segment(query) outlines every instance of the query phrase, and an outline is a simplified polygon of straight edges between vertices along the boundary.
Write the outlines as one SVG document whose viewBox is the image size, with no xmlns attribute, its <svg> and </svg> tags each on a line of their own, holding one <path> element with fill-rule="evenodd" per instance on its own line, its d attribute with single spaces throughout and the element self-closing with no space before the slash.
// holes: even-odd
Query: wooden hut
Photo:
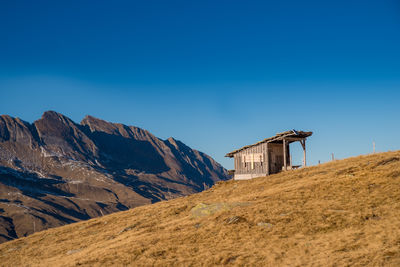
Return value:
<svg viewBox="0 0 400 267">
<path fill-rule="evenodd" d="M 306 166 L 306 138 L 312 135 L 312 132 L 308 132 L 291 130 L 285 132 L 279 133 L 272 137 L 263 140 L 252 145 L 248 145 L 226 154 L 226 157 L 234 158 L 234 164 L 235 168 L 234 173 L 234 180 L 240 180 L 249 179 L 276 173 L 285 170 L 291 169 L 300 166 L 292 166 L 290 152 L 290 143 L 297 142 L 297 141 L 301 143 L 303 150 L 303 166 Z"/>
</svg>

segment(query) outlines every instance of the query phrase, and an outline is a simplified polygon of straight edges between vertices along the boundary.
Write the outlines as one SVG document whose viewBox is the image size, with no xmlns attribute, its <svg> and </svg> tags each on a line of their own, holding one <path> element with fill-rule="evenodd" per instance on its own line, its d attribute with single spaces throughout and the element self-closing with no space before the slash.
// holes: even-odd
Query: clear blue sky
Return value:
<svg viewBox="0 0 400 267">
<path fill-rule="evenodd" d="M 332 151 L 338 159 L 371 152 L 373 139 L 379 152 L 400 149 L 400 2 L 396 0 L 256 1 L 163 1 L 0 1 L 0 114 L 8 114 L 31 122 L 40 117 L 44 110 L 56 110 L 79 122 L 86 114 L 147 129 L 159 137 L 165 139 L 172 136 L 212 156 L 227 168 L 233 168 L 232 160 L 224 157 L 225 153 L 288 129 L 310 130 L 314 132 L 308 143 L 309 163 L 329 161 Z M 293 146 L 294 159 L 299 162 L 300 144 Z"/>
</svg>

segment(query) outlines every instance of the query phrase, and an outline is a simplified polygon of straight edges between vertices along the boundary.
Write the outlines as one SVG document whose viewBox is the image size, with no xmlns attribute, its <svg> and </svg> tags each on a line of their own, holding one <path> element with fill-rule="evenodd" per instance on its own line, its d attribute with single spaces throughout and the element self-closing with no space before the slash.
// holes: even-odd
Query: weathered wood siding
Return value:
<svg viewBox="0 0 400 267">
<path fill-rule="evenodd" d="M 234 155 L 235 163 L 235 173 L 240 174 L 265 174 L 266 172 L 266 154 L 265 149 L 263 145 L 258 145 L 260 146 L 255 146 L 244 150 Z M 258 158 L 261 154 L 262 158 L 262 160 L 258 159 L 253 162 L 249 161 L 245 161 L 246 157 L 250 157 L 255 154 L 256 154 Z"/>
<path fill-rule="evenodd" d="M 264 143 L 245 149 L 239 152 L 234 155 L 235 175 L 248 174 L 258 174 L 262 176 L 269 174 L 277 173 L 281 171 L 284 164 L 283 151 L 283 144 L 275 143 Z M 287 161 L 289 164 L 289 146 L 287 146 Z M 247 159 L 252 158 L 252 155 L 256 157 L 253 162 Z"/>
</svg>

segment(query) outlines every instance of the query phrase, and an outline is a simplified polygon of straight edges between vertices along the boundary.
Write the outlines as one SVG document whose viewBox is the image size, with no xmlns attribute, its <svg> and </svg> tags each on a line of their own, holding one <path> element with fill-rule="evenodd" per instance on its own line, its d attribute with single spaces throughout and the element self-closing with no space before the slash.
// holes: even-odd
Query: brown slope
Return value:
<svg viewBox="0 0 400 267">
<path fill-rule="evenodd" d="M 246 181 L 232 181 L 220 183 L 209 190 L 190 196 L 145 206 L 95 219 L 37 233 L 31 236 L 0 245 L 0 265 L 23 265 L 28 262 L 30 266 L 74 266 L 78 265 L 93 266 L 212 266 L 216 265 L 249 266 L 400 266 L 400 151 L 348 159 Z M 203 209 L 205 216 L 195 216 Z"/>
<path fill-rule="evenodd" d="M 226 170 L 211 159 L 213 165 L 205 171 L 201 162 L 210 161 L 208 156 L 195 157 L 188 155 L 177 159 L 165 141 L 160 140 L 147 131 L 140 128 L 111 123 L 88 116 L 79 125 L 58 112 L 49 111 L 44 113 L 42 118 L 30 124 L 19 119 L 4 115 L 0 119 L 0 242 L 27 235 L 37 231 L 99 216 L 105 214 L 200 191 L 210 186 L 216 181 L 227 178 Z M 183 169 L 187 161 L 193 162 L 200 168 Z M 193 153 L 200 153 L 189 149 Z"/>
</svg>

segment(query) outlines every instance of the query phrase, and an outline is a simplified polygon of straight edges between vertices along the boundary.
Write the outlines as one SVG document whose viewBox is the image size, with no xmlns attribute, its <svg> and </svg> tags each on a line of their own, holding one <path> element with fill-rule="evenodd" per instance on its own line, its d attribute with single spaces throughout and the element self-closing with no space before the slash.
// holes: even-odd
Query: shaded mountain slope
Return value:
<svg viewBox="0 0 400 267">
<path fill-rule="evenodd" d="M 221 182 L 210 189 L 194 195 L 144 206 L 94 219 L 40 232 L 28 237 L 0 244 L 0 265 L 23 265 L 28 261 L 30 266 L 74 266 L 78 265 L 97 266 L 118 265 L 147 266 L 200 266 L 225 265 L 244 266 L 400 266 L 400 151 L 352 158 L 246 181 L 233 181 Z"/>
<path fill-rule="evenodd" d="M 0 242 L 27 235 L 37 231 L 99 216 L 113 212 L 201 191 L 211 186 L 217 181 L 226 180 L 228 176 L 225 169 L 208 156 L 190 148 L 172 138 L 161 140 L 145 130 L 136 127 L 108 122 L 87 115 L 79 125 L 67 117 L 54 111 L 49 111 L 32 124 L 6 115 L 0 116 Z"/>
</svg>

